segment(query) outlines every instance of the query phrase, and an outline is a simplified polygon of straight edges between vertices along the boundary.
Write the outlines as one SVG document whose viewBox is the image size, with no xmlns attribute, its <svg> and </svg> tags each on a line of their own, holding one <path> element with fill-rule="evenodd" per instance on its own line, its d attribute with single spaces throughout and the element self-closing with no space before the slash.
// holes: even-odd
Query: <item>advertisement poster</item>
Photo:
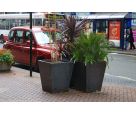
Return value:
<svg viewBox="0 0 136 115">
<path fill-rule="evenodd" d="M 109 24 L 109 39 L 112 40 L 120 40 L 120 25 L 121 25 L 120 21 L 110 21 Z"/>
</svg>

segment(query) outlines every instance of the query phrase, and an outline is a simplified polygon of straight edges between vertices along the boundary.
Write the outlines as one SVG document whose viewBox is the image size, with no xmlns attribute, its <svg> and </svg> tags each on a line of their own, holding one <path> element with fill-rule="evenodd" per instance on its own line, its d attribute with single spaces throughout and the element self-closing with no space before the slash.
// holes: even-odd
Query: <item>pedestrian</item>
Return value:
<svg viewBox="0 0 136 115">
<path fill-rule="evenodd" d="M 135 49 L 134 40 L 132 29 L 133 28 L 128 29 L 130 30 L 129 33 L 129 37 L 130 41 L 129 39 L 130 45 L 130 50 L 133 49 Z"/>
<path fill-rule="evenodd" d="M 125 41 L 125 50 L 127 50 L 129 43 L 130 39 L 130 35 L 129 30 L 126 30 L 126 34 Z"/>
</svg>

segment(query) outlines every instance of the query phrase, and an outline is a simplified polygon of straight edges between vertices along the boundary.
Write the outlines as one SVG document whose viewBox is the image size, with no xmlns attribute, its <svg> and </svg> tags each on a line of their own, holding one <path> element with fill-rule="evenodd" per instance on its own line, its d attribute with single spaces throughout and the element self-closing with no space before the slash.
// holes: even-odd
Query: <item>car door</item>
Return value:
<svg viewBox="0 0 136 115">
<path fill-rule="evenodd" d="M 23 64 L 23 55 L 22 57 L 23 53 L 22 47 L 23 41 L 23 30 L 15 30 L 14 33 L 14 42 L 13 51 L 14 49 L 13 53 L 14 51 L 15 61 Z"/>
<path fill-rule="evenodd" d="M 12 53 L 14 56 L 15 57 L 14 53 L 15 54 L 14 50 L 15 52 L 14 47 L 14 41 L 13 37 L 14 35 L 14 31 L 10 31 L 8 35 L 8 40 L 9 38 L 8 43 L 7 41 L 4 45 L 4 48 L 9 49 Z"/>
<path fill-rule="evenodd" d="M 22 39 L 23 35 L 23 32 L 20 30 L 11 30 L 8 37 L 9 37 L 9 41 L 7 46 L 8 47 L 6 48 L 11 50 L 14 57 L 16 63 L 17 62 L 22 63 L 22 47 L 23 37 Z"/>
<path fill-rule="evenodd" d="M 24 36 L 23 34 L 24 39 L 23 46 L 22 44 L 23 54 L 23 62 L 27 65 L 31 64 L 30 63 L 30 31 L 26 31 L 28 30 L 24 31 Z M 36 56 L 36 49 L 35 42 L 33 38 L 33 34 L 32 37 L 32 64 L 34 65 L 35 64 Z"/>
</svg>

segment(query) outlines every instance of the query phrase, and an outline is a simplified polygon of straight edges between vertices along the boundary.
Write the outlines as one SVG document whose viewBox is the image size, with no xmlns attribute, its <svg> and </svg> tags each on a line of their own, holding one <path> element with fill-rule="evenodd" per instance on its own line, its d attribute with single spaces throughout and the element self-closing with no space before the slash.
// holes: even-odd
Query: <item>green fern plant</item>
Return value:
<svg viewBox="0 0 136 115">
<path fill-rule="evenodd" d="M 71 58 L 74 62 L 77 61 L 84 62 L 86 66 L 86 64 L 92 64 L 96 62 L 104 61 L 108 61 L 108 57 L 107 57 L 109 49 L 109 43 L 105 37 L 104 35 L 99 34 L 91 33 L 88 35 L 87 35 L 83 33 L 82 33 L 79 38 L 80 39 L 77 39 L 71 47 L 72 47 L 72 58 Z"/>
</svg>

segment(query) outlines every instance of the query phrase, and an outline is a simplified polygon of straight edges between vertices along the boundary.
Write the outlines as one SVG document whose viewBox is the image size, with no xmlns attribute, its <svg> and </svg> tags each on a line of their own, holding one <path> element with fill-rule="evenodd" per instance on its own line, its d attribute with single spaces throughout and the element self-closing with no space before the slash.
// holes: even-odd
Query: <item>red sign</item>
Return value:
<svg viewBox="0 0 136 115">
<path fill-rule="evenodd" d="M 109 39 L 112 40 L 120 40 L 120 25 L 121 25 L 120 21 L 110 21 L 109 24 Z"/>
</svg>

